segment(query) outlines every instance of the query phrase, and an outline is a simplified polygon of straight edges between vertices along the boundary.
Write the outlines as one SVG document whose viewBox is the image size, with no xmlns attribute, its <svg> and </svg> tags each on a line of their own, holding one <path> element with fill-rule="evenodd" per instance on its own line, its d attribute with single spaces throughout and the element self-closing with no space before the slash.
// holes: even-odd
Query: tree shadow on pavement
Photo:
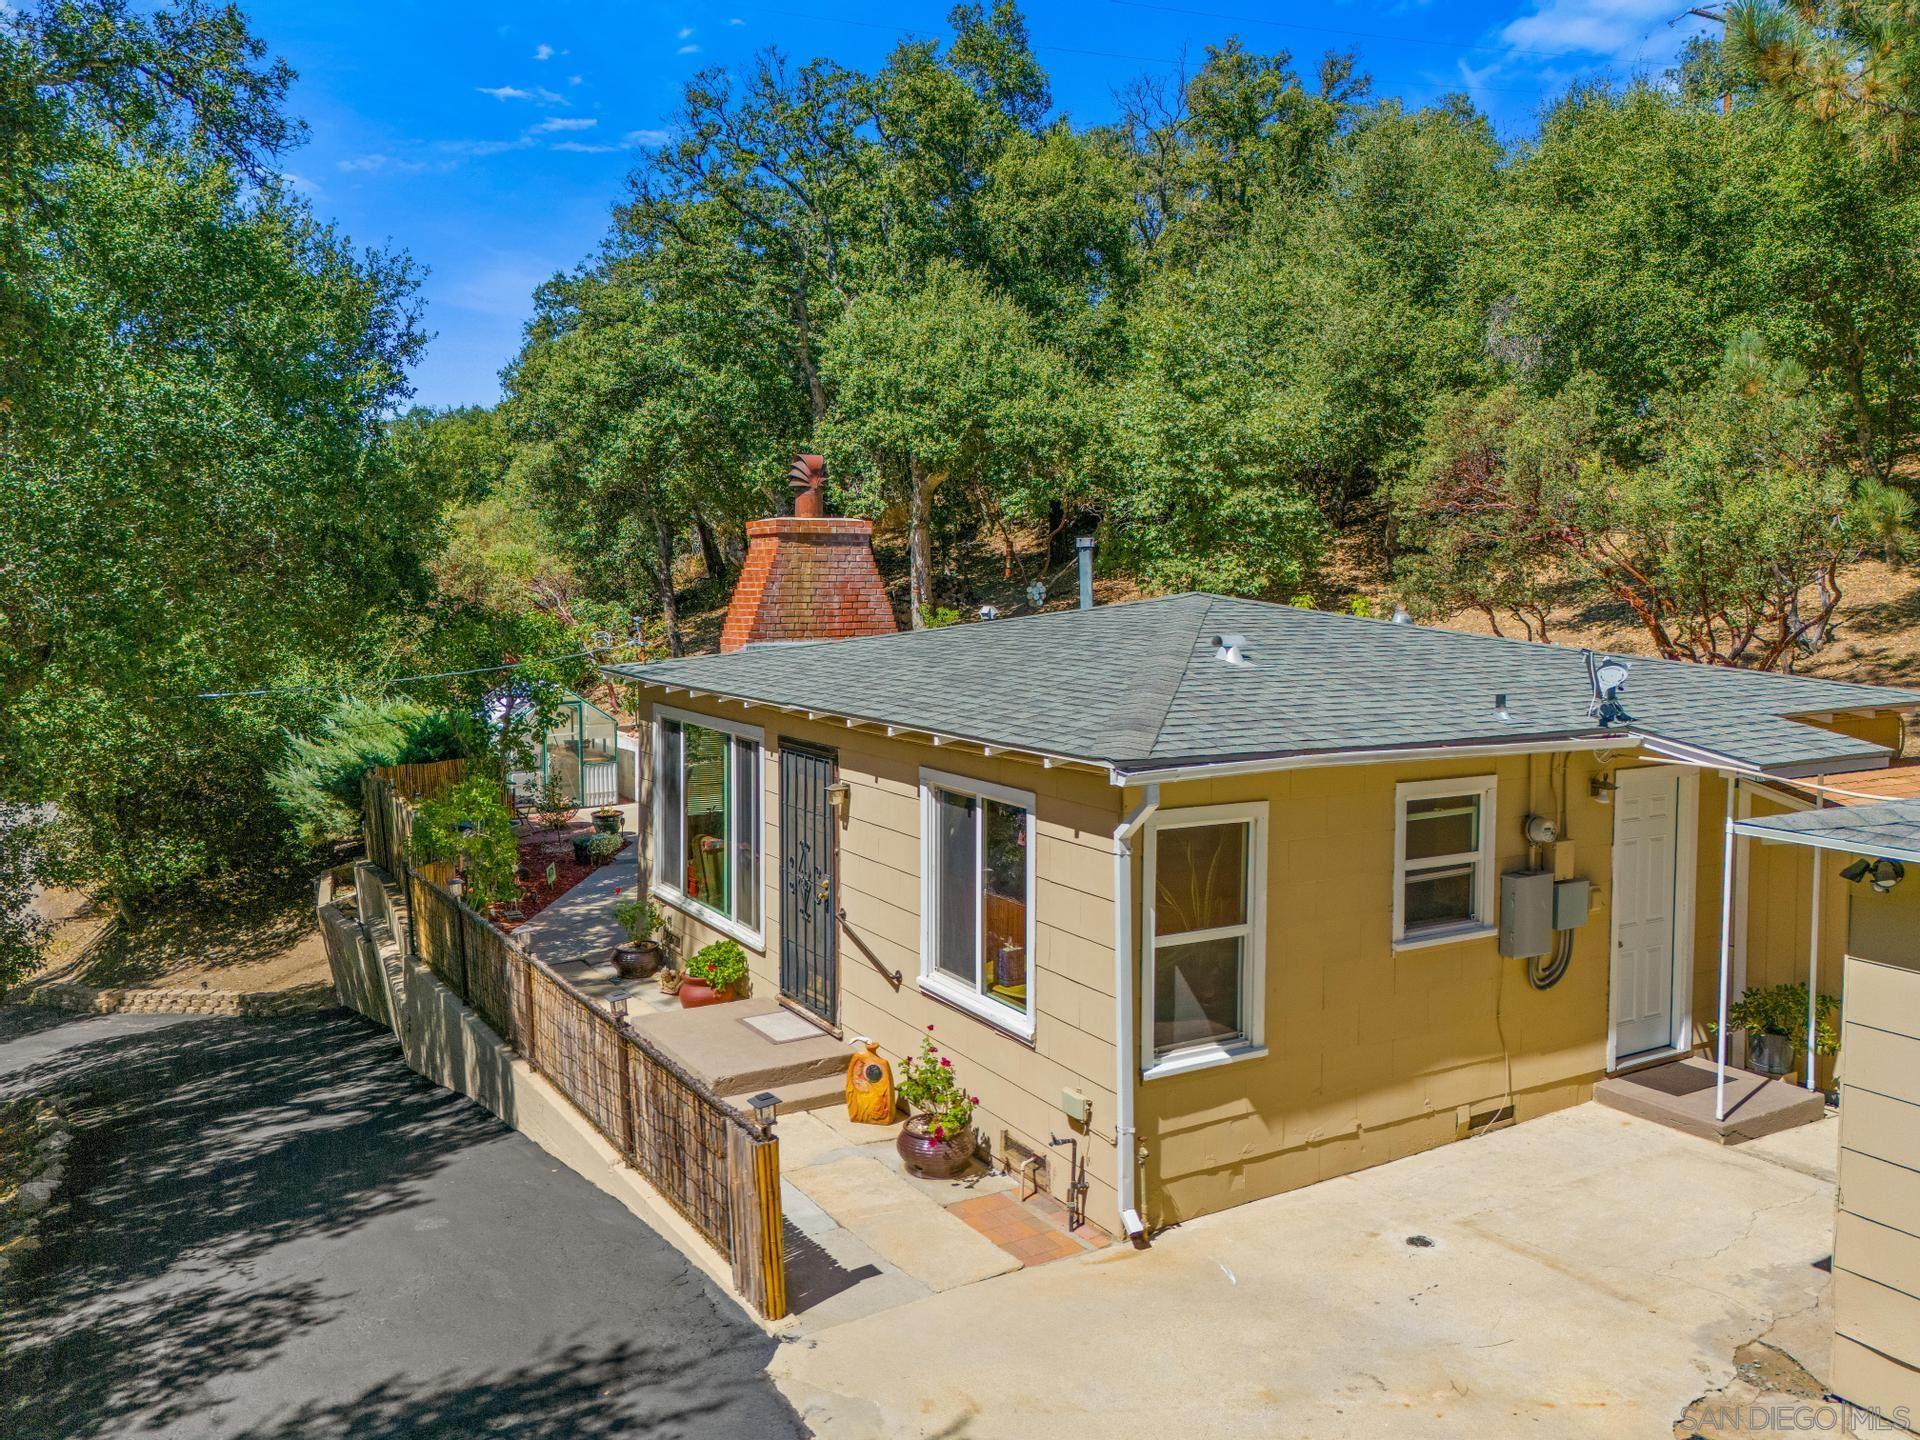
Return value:
<svg viewBox="0 0 1920 1440">
<path fill-rule="evenodd" d="M 579 1342 L 543 1350 L 512 1370 L 473 1377 L 452 1370 L 421 1381 L 394 1375 L 348 1398 L 298 1406 L 264 1425 L 237 1433 L 235 1440 L 434 1440 L 497 1435 L 522 1440 L 604 1440 L 608 1437 L 698 1434 L 705 1440 L 778 1440 L 806 1435 L 794 1414 L 764 1382 L 762 1357 L 741 1346 L 736 1354 L 712 1355 L 692 1337 L 671 1349 L 620 1342 L 598 1350 Z"/>
<path fill-rule="evenodd" d="M 65 1212 L 49 1216 L 40 1250 L 17 1265 L 0 1288 L 0 1434 L 23 1440 L 115 1433 L 136 1415 L 147 1425 L 207 1404 L 197 1392 L 211 1375 L 255 1365 L 339 1311 L 316 1283 L 300 1282 L 273 1288 L 248 1283 L 249 1261 L 292 1239 L 343 1234 L 375 1217 L 418 1204 L 411 1187 L 465 1149 L 508 1133 L 491 1115 L 403 1069 L 393 1036 L 342 1012 L 274 1021 L 196 1020 L 82 1040 L 8 1076 L 28 1090 L 75 1096 Z"/>
</svg>

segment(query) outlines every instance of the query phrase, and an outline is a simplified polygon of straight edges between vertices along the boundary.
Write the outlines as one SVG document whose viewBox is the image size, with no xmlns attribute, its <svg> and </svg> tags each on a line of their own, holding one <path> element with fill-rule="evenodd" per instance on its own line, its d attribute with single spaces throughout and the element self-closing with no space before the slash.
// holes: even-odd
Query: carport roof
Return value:
<svg viewBox="0 0 1920 1440">
<path fill-rule="evenodd" d="M 1920 798 L 1811 810 L 1736 822 L 1735 832 L 1764 840 L 1778 841 L 1878 858 L 1894 859 L 1920 864 Z"/>
</svg>

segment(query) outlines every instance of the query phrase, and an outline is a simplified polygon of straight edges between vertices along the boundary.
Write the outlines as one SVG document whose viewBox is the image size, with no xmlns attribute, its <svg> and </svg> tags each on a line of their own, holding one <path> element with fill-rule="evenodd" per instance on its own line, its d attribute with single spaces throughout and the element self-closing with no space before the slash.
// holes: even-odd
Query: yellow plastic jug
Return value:
<svg viewBox="0 0 1920 1440">
<path fill-rule="evenodd" d="M 891 1124 L 895 1117 L 895 1102 L 890 1063 L 878 1054 L 878 1043 L 870 1040 L 861 1042 L 861 1047 L 850 1060 L 847 1071 L 846 1094 L 849 1118 L 856 1123 Z"/>
</svg>

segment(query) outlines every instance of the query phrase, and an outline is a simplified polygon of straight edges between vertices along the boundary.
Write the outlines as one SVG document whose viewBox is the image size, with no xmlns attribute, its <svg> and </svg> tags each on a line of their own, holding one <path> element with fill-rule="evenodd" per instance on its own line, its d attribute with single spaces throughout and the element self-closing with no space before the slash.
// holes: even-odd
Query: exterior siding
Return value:
<svg viewBox="0 0 1920 1440">
<path fill-rule="evenodd" d="M 1554 812 L 1549 772 L 1561 763 L 1544 756 L 1327 768 L 1166 787 L 1163 809 L 1261 800 L 1269 806 L 1268 897 L 1265 973 L 1266 1057 L 1143 1082 L 1138 1102 L 1146 1216 L 1157 1227 L 1425 1150 L 1461 1137 L 1468 1117 L 1509 1103 L 1521 1120 L 1585 1100 L 1604 1069 L 1607 1044 L 1611 811 L 1588 798 L 1592 757 L 1576 754 L 1567 759 L 1567 837 L 1574 845 L 1573 872 L 1593 881 L 1592 907 L 1566 976 L 1552 991 L 1533 991 L 1518 960 L 1500 958 L 1493 937 L 1395 952 L 1392 943 L 1394 787 L 1403 780 L 1497 775 L 1495 869 L 1524 868 L 1529 857 L 1520 826 L 1525 814 Z"/>
<path fill-rule="evenodd" d="M 1164 786 L 1162 809 L 1255 802 L 1266 804 L 1265 1057 L 1138 1084 L 1139 1203 L 1151 1226 L 1162 1226 L 1462 1139 L 1470 1119 L 1511 1103 L 1519 1121 L 1587 1100 L 1606 1067 L 1609 1026 L 1613 809 L 1589 796 L 1600 758 L 1586 752 L 1309 769 Z M 1115 789 L 1102 776 L 853 729 L 732 702 L 675 695 L 666 704 L 758 726 L 765 730 L 764 949 L 751 955 L 754 992 L 778 993 L 778 748 L 784 739 L 835 749 L 850 792 L 849 822 L 840 829 L 840 1032 L 875 1039 L 894 1062 L 915 1051 L 928 1024 L 981 1104 L 978 1128 L 997 1152 L 1003 1130 L 1044 1155 L 1050 1136 L 1078 1133 L 1087 1161 L 1089 1215 L 1117 1230 L 1114 1074 L 1112 831 L 1140 793 Z M 1591 908 L 1565 979 L 1545 993 L 1528 985 L 1521 961 L 1500 958 L 1493 937 L 1396 952 L 1391 943 L 1396 783 L 1489 774 L 1497 776 L 1495 872 L 1527 866 L 1522 817 L 1564 809 L 1573 873 L 1591 881 Z M 1030 1045 L 920 990 L 920 771 L 922 765 L 1035 793 L 1035 1037 Z M 1797 848 L 1749 843 L 1746 942 L 1750 984 L 1805 977 L 1809 862 Z M 1693 1041 L 1707 1044 L 1716 998 L 1724 789 L 1712 771 L 1700 775 L 1691 987 Z M 1838 987 L 1848 888 L 1830 873 L 1824 897 L 1822 987 Z M 668 908 L 684 954 L 717 937 L 695 919 Z M 1060 1093 L 1071 1086 L 1091 1097 L 1092 1126 L 1069 1126 Z M 651 726 L 643 726 L 642 800 L 651 813 Z M 1053 1191 L 1065 1198 L 1064 1154 L 1049 1166 Z M 1609 769 L 1644 762 L 1625 750 L 1604 757 Z M 1135 842 L 1134 894 L 1140 889 L 1141 836 Z M 642 867 L 650 865 L 651 834 L 642 836 Z M 1866 738 L 1889 739 L 1876 721 Z"/>
<path fill-rule="evenodd" d="M 1065 1150 L 1049 1150 L 1050 1137 L 1077 1134 L 1086 1163 L 1089 1216 L 1109 1231 L 1118 1228 L 1115 1194 L 1112 831 L 1120 821 L 1120 793 L 1099 774 L 973 753 L 816 722 L 761 707 L 676 695 L 664 704 L 762 727 L 766 745 L 763 852 L 765 947 L 750 954 L 752 991 L 765 996 L 778 994 L 779 746 L 785 739 L 837 750 L 839 779 L 850 785 L 848 822 L 839 829 L 839 901 L 847 916 L 839 935 L 839 1029 L 846 1038 L 872 1037 L 895 1065 L 916 1052 L 928 1025 L 970 1091 L 981 1097 L 976 1126 L 997 1156 L 1003 1130 L 1049 1159 L 1050 1188 L 1064 1201 L 1068 1180 Z M 919 989 L 921 856 L 919 779 L 922 766 L 1033 792 L 1035 837 L 1035 1033 L 1031 1045 Z M 683 955 L 718 937 L 707 925 L 662 902 Z M 1084 1128 L 1069 1122 L 1061 1108 L 1061 1091 L 1081 1089 L 1092 1101 L 1092 1125 Z M 651 724 L 643 727 L 644 820 L 652 812 Z M 651 831 L 643 837 L 642 872 L 651 876 Z M 896 992 L 887 973 L 898 969 L 904 980 Z"/>
</svg>

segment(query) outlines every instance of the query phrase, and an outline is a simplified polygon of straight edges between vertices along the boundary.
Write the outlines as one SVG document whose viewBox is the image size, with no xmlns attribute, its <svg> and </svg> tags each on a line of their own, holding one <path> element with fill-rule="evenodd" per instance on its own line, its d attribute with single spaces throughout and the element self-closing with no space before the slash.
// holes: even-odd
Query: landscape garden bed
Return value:
<svg viewBox="0 0 1920 1440">
<path fill-rule="evenodd" d="M 592 833 L 591 821 L 576 821 L 557 831 L 526 825 L 518 838 L 521 870 L 526 875 L 517 904 L 519 915 L 494 917 L 494 924 L 508 932 L 533 917 L 591 874 L 599 866 L 575 860 L 573 840 Z M 633 842 L 625 836 L 618 854 L 626 854 Z M 553 878 L 550 884 L 546 878 L 551 865 Z"/>
</svg>

